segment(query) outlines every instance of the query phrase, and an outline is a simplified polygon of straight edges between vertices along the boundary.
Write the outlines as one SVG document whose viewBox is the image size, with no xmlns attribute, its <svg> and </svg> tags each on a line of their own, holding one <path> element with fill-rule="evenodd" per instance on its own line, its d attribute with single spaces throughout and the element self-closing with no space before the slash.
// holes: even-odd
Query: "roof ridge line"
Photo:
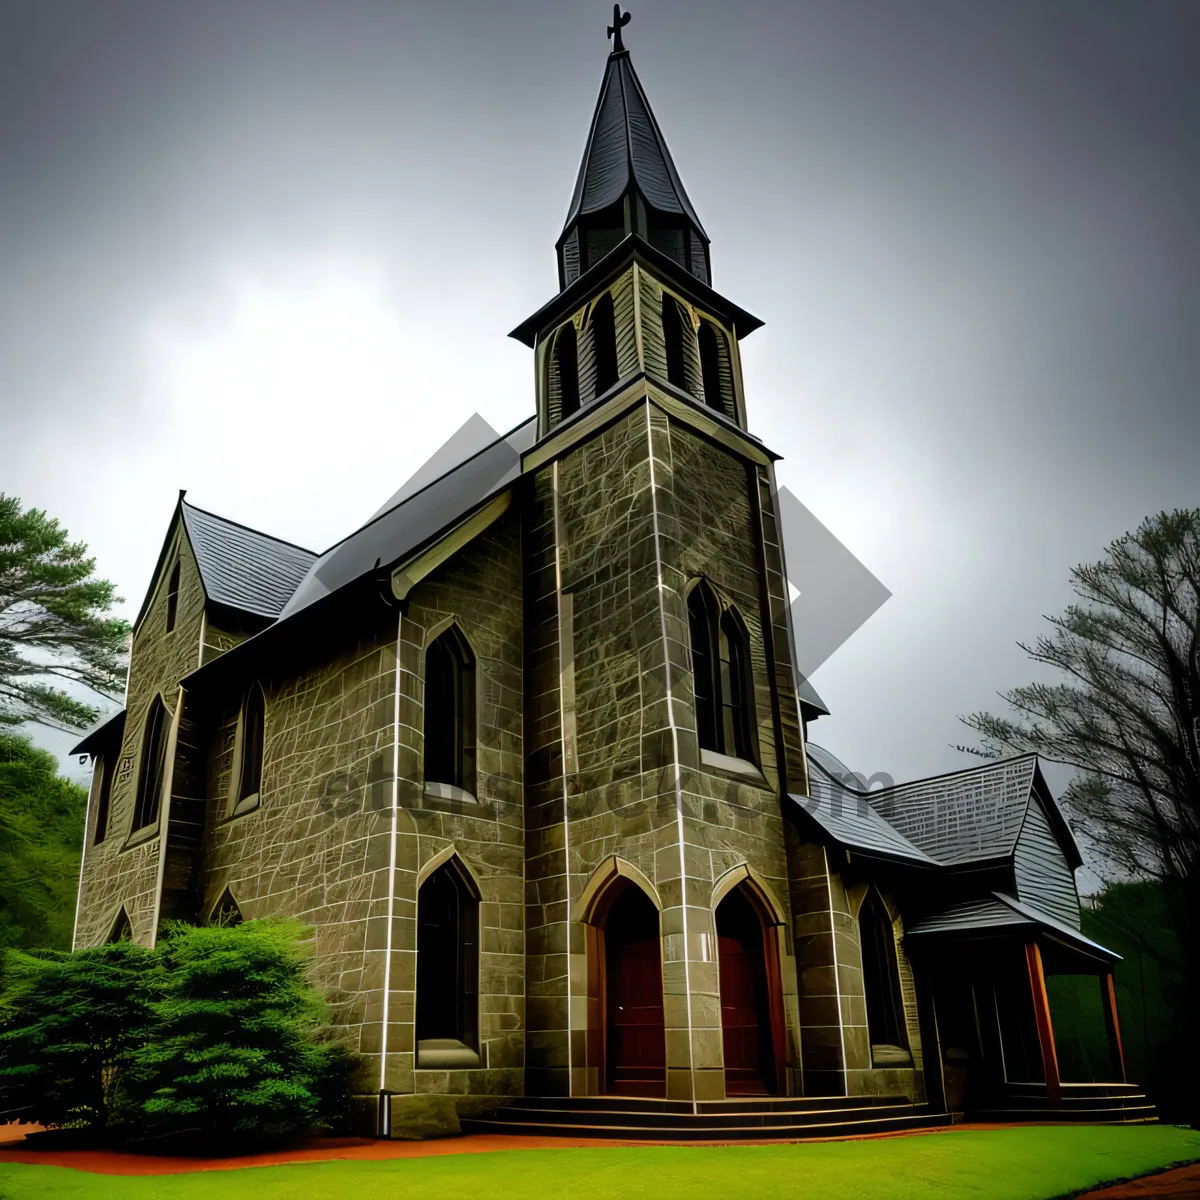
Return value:
<svg viewBox="0 0 1200 1200">
<path fill-rule="evenodd" d="M 320 556 L 318 552 L 313 551 L 292 541 L 268 533 L 186 501 L 181 498 L 179 502 L 184 509 L 191 509 L 238 528 L 254 533 L 259 536 L 302 551 L 313 556 L 314 559 Z"/>
</svg>

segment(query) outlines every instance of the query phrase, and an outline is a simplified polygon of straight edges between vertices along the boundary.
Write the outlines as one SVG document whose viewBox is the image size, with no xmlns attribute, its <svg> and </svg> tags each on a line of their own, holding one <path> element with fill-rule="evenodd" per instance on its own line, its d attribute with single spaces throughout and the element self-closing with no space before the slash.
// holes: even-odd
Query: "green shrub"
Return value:
<svg viewBox="0 0 1200 1200">
<path fill-rule="evenodd" d="M 45 1125 L 104 1130 L 120 1123 L 123 1113 L 123 1085 L 132 1049 L 150 1034 L 152 1015 L 147 1003 L 145 981 L 154 956 L 132 943 L 124 942 L 69 953 L 52 951 L 33 952 L 7 951 L 4 975 L 5 989 L 0 1004 L 0 1112 Z"/>
<path fill-rule="evenodd" d="M 143 1128 L 154 1135 L 189 1132 L 211 1137 L 285 1135 L 328 1122 L 339 1109 L 338 1091 L 348 1077 L 346 1051 L 319 1040 L 326 1014 L 321 998 L 308 979 L 303 927 L 290 922 L 258 920 L 231 927 L 170 926 L 159 944 L 152 1008 L 157 1021 L 154 1036 L 135 1049 L 129 1087 Z"/>
</svg>

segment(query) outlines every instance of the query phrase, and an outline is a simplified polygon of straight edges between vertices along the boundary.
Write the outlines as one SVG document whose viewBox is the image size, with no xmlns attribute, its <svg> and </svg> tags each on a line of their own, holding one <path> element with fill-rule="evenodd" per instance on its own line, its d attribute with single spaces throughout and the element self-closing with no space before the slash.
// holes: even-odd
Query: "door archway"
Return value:
<svg viewBox="0 0 1200 1200">
<path fill-rule="evenodd" d="M 773 922 L 762 898 L 744 881 L 725 894 L 715 911 L 726 1096 L 782 1094 L 786 1092 L 781 983 Z"/>
<path fill-rule="evenodd" d="M 605 1094 L 659 1097 L 665 1096 L 665 1028 L 663 1006 L 660 913 L 649 895 L 624 875 L 617 874 L 600 894 L 588 918 L 589 1089 Z"/>
</svg>

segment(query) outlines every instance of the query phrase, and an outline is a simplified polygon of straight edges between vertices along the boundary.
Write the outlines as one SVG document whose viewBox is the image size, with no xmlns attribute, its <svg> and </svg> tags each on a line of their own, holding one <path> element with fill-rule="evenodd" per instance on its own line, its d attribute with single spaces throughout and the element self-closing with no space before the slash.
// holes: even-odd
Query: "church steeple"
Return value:
<svg viewBox="0 0 1200 1200">
<path fill-rule="evenodd" d="M 614 5 L 614 24 L 608 28 L 615 45 L 610 53 L 565 225 L 557 244 L 560 288 L 565 288 L 632 232 L 637 234 L 705 283 L 710 284 L 709 240 L 690 201 L 621 37 L 621 29 L 631 18 Z"/>
</svg>

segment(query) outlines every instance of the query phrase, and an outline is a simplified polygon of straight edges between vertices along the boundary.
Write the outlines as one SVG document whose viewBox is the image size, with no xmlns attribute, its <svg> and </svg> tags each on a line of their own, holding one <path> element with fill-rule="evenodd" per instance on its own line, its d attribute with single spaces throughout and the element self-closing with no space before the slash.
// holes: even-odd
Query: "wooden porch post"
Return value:
<svg viewBox="0 0 1200 1200">
<path fill-rule="evenodd" d="M 1036 1022 L 1043 1062 L 1048 1106 L 1053 1109 L 1061 1107 L 1061 1087 L 1050 1010 L 1040 949 L 1035 941 L 1029 941 L 1025 948 Z"/>
<path fill-rule="evenodd" d="M 1121 1082 L 1126 1082 L 1127 1078 L 1118 1015 L 1113 972 L 1109 970 L 1100 976 L 1100 980 L 1106 1021 L 1110 1042 L 1115 1047 L 1117 1063 Z"/>
</svg>

